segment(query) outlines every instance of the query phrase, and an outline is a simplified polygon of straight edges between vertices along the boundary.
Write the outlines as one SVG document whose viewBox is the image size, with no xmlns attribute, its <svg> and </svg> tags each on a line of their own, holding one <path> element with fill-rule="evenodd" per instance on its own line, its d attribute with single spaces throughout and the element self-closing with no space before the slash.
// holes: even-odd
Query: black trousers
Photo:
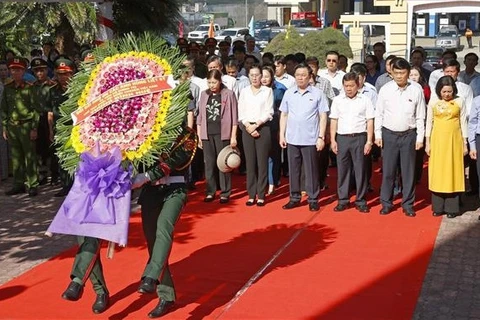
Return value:
<svg viewBox="0 0 480 320">
<path fill-rule="evenodd" d="M 217 181 L 216 177 L 218 176 L 219 180 L 219 184 L 221 192 L 220 197 L 229 197 L 231 193 L 231 173 L 224 173 L 219 171 L 217 165 L 217 158 L 219 153 L 225 146 L 229 145 L 230 141 L 228 140 L 221 140 L 220 134 L 216 134 L 212 135 L 208 135 L 208 140 L 202 140 L 203 149 L 204 155 L 205 175 L 206 181 L 206 195 L 215 195 L 217 188 Z"/>
<path fill-rule="evenodd" d="M 305 174 L 305 187 L 308 197 L 308 202 L 310 203 L 318 201 L 319 191 L 319 178 L 318 180 L 319 173 L 316 146 L 300 146 L 288 144 L 287 149 L 288 154 L 289 172 L 290 194 L 290 201 L 297 202 L 301 200 L 301 172 L 303 167 Z"/>
<path fill-rule="evenodd" d="M 268 183 L 268 161 L 271 145 L 271 134 L 269 126 L 265 124 L 256 130 L 260 133 L 260 137 L 256 138 L 252 137 L 246 130 L 242 130 L 242 136 L 247 174 L 247 191 L 250 199 L 255 199 L 256 197 L 263 200 L 265 197 L 265 193 Z"/>
<path fill-rule="evenodd" d="M 432 211 L 436 213 L 452 213 L 456 214 L 460 212 L 460 193 L 444 193 L 432 192 Z"/>
<path fill-rule="evenodd" d="M 328 172 L 329 162 L 329 158 L 330 142 L 329 144 L 325 144 L 325 146 L 322 150 L 318 152 L 319 172 L 319 184 L 320 188 L 322 188 L 326 186 L 326 180 Z"/>
<path fill-rule="evenodd" d="M 383 153 L 382 180 L 380 199 L 382 206 L 389 208 L 393 207 L 393 191 L 397 170 L 398 160 L 400 160 L 400 164 L 402 183 L 402 207 L 405 209 L 412 209 L 415 201 L 415 166 L 416 152 L 415 148 L 416 142 L 416 130 L 408 130 L 404 132 L 395 132 L 382 127 Z"/>
<path fill-rule="evenodd" d="M 366 133 L 352 136 L 346 135 L 341 135 L 337 134 L 338 153 L 337 154 L 337 172 L 338 170 L 337 184 L 338 200 L 339 204 L 349 204 L 349 198 L 350 182 L 353 171 L 355 177 L 356 193 L 356 199 L 355 203 L 358 205 L 365 205 L 366 201 L 365 196 L 368 188 L 367 171 L 367 158 L 364 154 L 364 149 L 367 139 Z"/>
</svg>

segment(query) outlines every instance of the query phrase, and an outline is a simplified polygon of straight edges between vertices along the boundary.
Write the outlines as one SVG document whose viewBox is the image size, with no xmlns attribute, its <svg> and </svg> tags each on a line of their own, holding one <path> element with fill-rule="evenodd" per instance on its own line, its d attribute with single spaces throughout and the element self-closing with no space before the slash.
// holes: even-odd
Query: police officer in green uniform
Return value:
<svg viewBox="0 0 480 320">
<path fill-rule="evenodd" d="M 41 110 L 40 115 L 38 129 L 38 135 L 36 143 L 36 151 L 39 158 L 39 184 L 41 185 L 46 183 L 48 174 L 47 162 L 50 157 L 50 146 L 48 126 L 47 115 L 47 111 L 45 107 L 49 90 L 53 86 L 57 83 L 48 77 L 48 66 L 47 61 L 39 57 L 32 59 L 30 67 L 36 79 L 34 83 L 35 89 L 37 96 L 36 98 L 39 105 L 37 109 Z M 52 173 L 52 183 L 55 179 L 59 179 Z"/>
<path fill-rule="evenodd" d="M 159 300 L 157 306 L 147 315 L 151 318 L 159 318 L 172 310 L 176 298 L 174 286 L 168 263 L 168 259 L 172 248 L 174 227 L 187 200 L 187 190 L 185 180 L 186 171 L 195 153 L 198 140 L 194 130 L 185 128 L 183 134 L 179 136 L 176 144 L 169 156 L 163 156 L 161 162 L 151 170 L 137 175 L 133 181 L 132 188 L 143 187 L 138 201 L 141 206 L 142 224 L 145 237 L 147 242 L 149 257 L 147 264 L 142 275 L 138 293 L 152 293 L 156 290 Z"/>
<path fill-rule="evenodd" d="M 28 64 L 26 59 L 21 57 L 14 57 L 7 62 L 8 67 L 13 81 L 6 84 L 4 90 L 0 108 L 3 130 L 3 138 L 8 141 L 10 147 L 14 182 L 13 188 L 5 193 L 8 195 L 13 195 L 25 192 L 25 183 L 28 189 L 28 194 L 32 197 L 38 194 L 38 184 L 37 159 L 35 149 L 35 141 L 38 135 L 37 131 L 39 120 L 39 112 L 36 108 L 38 107 L 35 97 L 33 84 L 24 81 L 23 77 Z"/>
<path fill-rule="evenodd" d="M 55 76 L 58 82 L 49 89 L 47 101 L 48 118 L 49 140 L 53 145 L 55 131 L 55 126 L 56 122 L 60 117 L 60 107 L 62 103 L 66 101 L 68 97 L 65 94 L 67 86 L 75 71 L 75 63 L 67 58 L 57 58 L 54 64 L 54 68 Z M 67 195 L 73 183 L 73 180 L 69 174 L 58 165 L 58 158 L 53 150 L 52 155 L 51 164 L 52 178 L 59 175 L 62 186 L 62 189 L 53 196 L 57 197 L 62 197 Z"/>
</svg>

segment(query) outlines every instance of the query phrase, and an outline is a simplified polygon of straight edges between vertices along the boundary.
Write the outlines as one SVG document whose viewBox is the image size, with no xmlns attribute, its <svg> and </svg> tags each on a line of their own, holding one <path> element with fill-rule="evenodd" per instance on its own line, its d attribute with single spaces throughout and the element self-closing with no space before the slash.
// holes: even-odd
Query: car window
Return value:
<svg viewBox="0 0 480 320">
<path fill-rule="evenodd" d="M 209 26 L 205 26 L 201 25 L 197 27 L 196 31 L 207 31 L 209 30 Z"/>
<path fill-rule="evenodd" d="M 223 36 L 235 36 L 236 34 L 236 30 L 225 30 L 220 34 Z"/>
<path fill-rule="evenodd" d="M 441 30 L 438 34 L 439 37 L 448 37 L 457 36 L 457 32 L 454 30 Z"/>
</svg>

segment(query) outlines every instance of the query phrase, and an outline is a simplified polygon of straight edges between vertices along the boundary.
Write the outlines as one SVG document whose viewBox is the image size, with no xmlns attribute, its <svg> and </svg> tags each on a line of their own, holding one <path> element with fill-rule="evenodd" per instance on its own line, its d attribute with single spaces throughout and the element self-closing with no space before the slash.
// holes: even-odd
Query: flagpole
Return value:
<svg viewBox="0 0 480 320">
<path fill-rule="evenodd" d="M 245 26 L 248 26 L 248 0 L 245 0 Z"/>
</svg>

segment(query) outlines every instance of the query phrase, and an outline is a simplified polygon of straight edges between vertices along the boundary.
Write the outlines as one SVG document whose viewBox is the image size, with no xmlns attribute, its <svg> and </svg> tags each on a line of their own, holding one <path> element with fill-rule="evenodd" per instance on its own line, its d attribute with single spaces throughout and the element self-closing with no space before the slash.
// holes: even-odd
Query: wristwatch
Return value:
<svg viewBox="0 0 480 320">
<path fill-rule="evenodd" d="M 318 137 L 319 139 L 324 140 L 325 140 L 325 137 L 319 136 Z"/>
</svg>

